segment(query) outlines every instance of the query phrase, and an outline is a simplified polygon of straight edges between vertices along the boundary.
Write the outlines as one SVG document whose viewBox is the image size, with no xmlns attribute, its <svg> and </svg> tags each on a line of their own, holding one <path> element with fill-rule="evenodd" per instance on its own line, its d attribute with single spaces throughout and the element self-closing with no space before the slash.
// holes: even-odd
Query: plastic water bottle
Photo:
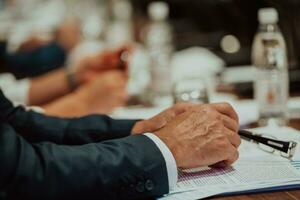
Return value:
<svg viewBox="0 0 300 200">
<path fill-rule="evenodd" d="M 252 60 L 253 64 L 256 68 L 256 75 L 254 83 L 255 97 L 259 107 L 259 112 L 260 116 L 259 121 L 259 125 L 264 126 L 272 122 L 278 125 L 285 125 L 287 121 L 287 103 L 289 94 L 288 66 L 286 45 L 282 34 L 277 24 L 278 22 L 278 12 L 273 8 L 265 8 L 259 10 L 258 15 L 260 26 L 254 40 L 252 52 Z"/>
<path fill-rule="evenodd" d="M 130 1 L 128 0 L 113 0 L 112 3 L 112 21 L 107 34 L 107 41 L 108 43 L 111 47 L 120 48 L 120 46 L 125 46 L 133 42 L 134 38 L 133 27 L 132 21 L 133 9 Z"/>
<path fill-rule="evenodd" d="M 172 89 L 171 68 L 170 64 L 172 56 L 173 50 L 173 39 L 172 28 L 168 22 L 169 12 L 169 8 L 167 3 L 163 2 L 154 2 L 149 5 L 148 11 L 151 21 L 148 31 L 146 39 L 146 47 L 148 51 L 150 60 L 150 66 L 151 82 L 149 88 L 149 97 L 153 105 L 172 105 Z"/>
</svg>

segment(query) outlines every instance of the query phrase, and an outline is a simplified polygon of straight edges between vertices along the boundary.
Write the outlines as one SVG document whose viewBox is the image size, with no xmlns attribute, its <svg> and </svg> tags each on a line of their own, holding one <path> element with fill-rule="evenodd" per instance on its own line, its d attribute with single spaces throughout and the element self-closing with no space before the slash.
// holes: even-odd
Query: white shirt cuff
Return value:
<svg viewBox="0 0 300 200">
<path fill-rule="evenodd" d="M 28 102 L 28 98 L 30 86 L 30 80 L 28 79 L 17 80 L 10 74 L 7 73 L 0 75 L 0 87 L 1 87 L 3 92 L 7 98 L 14 102 L 16 102 L 19 106 L 19 104 L 26 105 Z"/>
<path fill-rule="evenodd" d="M 175 159 L 173 155 L 167 146 L 160 138 L 155 135 L 151 133 L 150 133 L 143 134 L 151 139 L 157 146 L 160 150 L 164 158 L 166 163 L 167 173 L 168 174 L 169 190 L 170 190 L 174 187 L 175 187 L 178 180 L 178 174 L 177 167 Z"/>
</svg>

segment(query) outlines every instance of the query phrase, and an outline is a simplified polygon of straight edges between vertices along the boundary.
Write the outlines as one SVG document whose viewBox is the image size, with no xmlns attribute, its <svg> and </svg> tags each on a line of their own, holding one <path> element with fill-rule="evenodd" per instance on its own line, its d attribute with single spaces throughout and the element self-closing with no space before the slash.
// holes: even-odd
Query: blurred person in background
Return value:
<svg viewBox="0 0 300 200">
<path fill-rule="evenodd" d="M 29 1 L 6 1 L 5 6 L 1 9 L 0 20 L 1 50 L 1 58 L 5 68 L 2 67 L 1 71 L 6 71 L 12 73 L 19 78 L 34 77 L 64 66 L 68 55 L 72 50 L 81 40 L 81 30 L 80 23 L 75 17 L 69 17 L 65 11 L 65 5 L 63 1 L 50 0 L 50 1 L 31 0 Z"/>
<path fill-rule="evenodd" d="M 4 74 L 0 75 L 0 84 L 9 98 L 19 103 L 31 106 L 40 106 L 45 109 L 46 114 L 61 116 L 79 116 L 92 113 L 109 113 L 116 107 L 124 105 L 127 99 L 126 86 L 127 80 L 126 63 L 120 60 L 121 53 L 124 49 L 113 51 L 106 51 L 98 55 L 87 57 L 84 59 L 75 67 L 76 71 L 72 72 L 64 68 L 56 70 L 35 78 L 16 81 L 11 75 Z"/>
<path fill-rule="evenodd" d="M 58 27 L 54 33 L 53 39 L 47 39 L 41 38 L 37 36 L 32 36 L 27 39 L 19 46 L 15 52 L 11 53 L 6 50 L 5 61 L 8 71 L 12 73 L 19 78 L 32 77 L 38 76 L 48 72 L 64 66 L 68 55 L 72 50 L 80 41 L 80 29 L 79 25 L 76 21 L 72 20 L 67 20 Z"/>
<path fill-rule="evenodd" d="M 6 65 L 5 69 L 11 72 L 19 78 L 23 77 L 26 78 L 18 81 L 8 74 L 0 75 L 0 82 L 7 96 L 12 100 L 22 104 L 33 106 L 41 106 L 47 114 L 62 116 L 79 116 L 92 113 L 108 113 L 116 107 L 124 105 L 127 99 L 126 88 L 127 79 L 125 67 L 125 63 L 120 63 L 120 54 L 121 50 L 113 51 L 106 51 L 102 53 L 87 54 L 87 58 L 72 63 L 73 67 L 63 67 L 66 63 L 67 57 L 72 51 L 81 41 L 82 28 L 76 16 L 66 19 L 54 30 L 52 39 L 40 37 L 39 35 L 34 34 L 20 44 L 14 53 L 9 53 L 5 41 L 1 53 L 2 62 Z M 36 6 L 29 1 L 28 8 L 22 11 L 22 15 L 27 15 L 28 11 L 32 11 Z M 14 5 L 23 4 L 22 0 Z M 45 2 L 36 1 L 37 5 Z M 114 71 L 103 73 L 110 70 Z M 30 79 L 24 77 L 30 77 Z"/>
</svg>

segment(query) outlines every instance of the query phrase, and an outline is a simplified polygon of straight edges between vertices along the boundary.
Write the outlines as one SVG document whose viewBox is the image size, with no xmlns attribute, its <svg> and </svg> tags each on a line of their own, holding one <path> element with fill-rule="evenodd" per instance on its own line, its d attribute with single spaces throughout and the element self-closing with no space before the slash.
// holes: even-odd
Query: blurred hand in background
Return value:
<svg viewBox="0 0 300 200">
<path fill-rule="evenodd" d="M 96 76 L 93 80 L 86 84 L 81 87 L 73 93 L 48 104 L 44 106 L 45 111 L 46 109 L 46 114 L 51 115 L 66 117 L 70 117 L 79 116 L 96 113 L 101 114 L 107 114 L 111 112 L 114 108 L 125 105 L 128 99 L 128 96 L 126 90 L 127 81 L 127 77 L 125 73 L 119 70 L 114 70 L 102 73 L 101 75 Z"/>
<path fill-rule="evenodd" d="M 70 20 L 67 20 L 58 27 L 55 34 L 55 38 L 56 42 L 62 46 L 65 50 L 67 52 L 69 52 L 80 42 L 81 38 L 81 31 L 80 27 L 79 22 L 73 19 L 68 19 Z"/>
<path fill-rule="evenodd" d="M 112 111 L 115 107 L 124 106 L 128 99 L 128 95 L 126 91 L 127 81 L 127 77 L 125 73 L 119 70 L 111 70 L 113 71 L 104 72 L 103 74 L 99 75 L 92 81 L 83 86 L 78 90 L 78 94 L 84 102 L 88 102 L 88 109 L 97 113 L 108 113 Z"/>
<path fill-rule="evenodd" d="M 87 57 L 80 61 L 77 66 L 75 72 L 76 80 L 80 83 L 85 83 L 90 81 L 97 77 L 99 74 L 105 71 L 114 70 L 121 70 L 125 72 L 127 72 L 128 64 L 126 58 L 129 54 L 130 53 L 130 49 L 125 47 L 115 50 L 107 50 L 99 54 L 92 56 Z"/>
</svg>

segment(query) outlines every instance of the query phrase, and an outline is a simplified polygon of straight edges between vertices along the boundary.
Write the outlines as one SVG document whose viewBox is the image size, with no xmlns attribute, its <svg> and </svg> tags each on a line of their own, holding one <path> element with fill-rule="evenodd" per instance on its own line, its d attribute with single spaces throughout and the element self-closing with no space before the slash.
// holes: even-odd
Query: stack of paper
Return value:
<svg viewBox="0 0 300 200">
<path fill-rule="evenodd" d="M 232 193 L 282 186 L 300 185 L 300 151 L 298 146 L 293 162 L 277 155 L 265 152 L 257 147 L 257 145 L 243 140 L 240 150 L 240 158 L 232 167 L 225 169 L 200 168 L 187 171 L 181 171 L 179 174 L 179 180 L 177 185 L 169 194 L 161 199 L 165 200 L 178 199 L 189 199 L 193 200 L 226 193 Z M 267 133 L 281 139 L 292 140 L 300 142 L 300 132 L 290 128 L 277 128 L 267 127 L 253 130 L 260 133 Z"/>
</svg>

